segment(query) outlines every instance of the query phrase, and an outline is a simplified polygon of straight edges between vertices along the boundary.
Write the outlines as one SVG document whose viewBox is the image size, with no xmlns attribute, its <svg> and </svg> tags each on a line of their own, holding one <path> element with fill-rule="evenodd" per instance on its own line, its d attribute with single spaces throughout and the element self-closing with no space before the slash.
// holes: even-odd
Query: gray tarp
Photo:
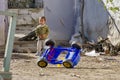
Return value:
<svg viewBox="0 0 120 80">
<path fill-rule="evenodd" d="M 44 0 L 45 4 L 45 16 L 47 17 L 48 21 L 48 25 L 50 26 L 51 30 L 51 35 L 50 35 L 53 39 L 62 40 L 70 40 L 71 35 L 72 36 L 71 41 L 75 41 L 82 42 L 81 36 L 76 38 L 73 36 L 79 35 L 79 33 L 81 30 L 81 17 L 81 0 Z M 84 8 L 84 34 L 86 38 L 90 41 L 92 41 L 97 42 L 97 41 L 99 37 L 106 38 L 107 38 L 109 34 L 110 41 L 115 45 L 120 42 L 120 38 L 119 34 L 114 26 L 112 24 L 112 27 L 109 27 L 109 16 L 107 12 L 104 7 L 103 3 L 99 2 L 97 1 L 99 0 L 83 0 L 85 1 Z M 116 20 L 117 26 L 120 24 L 120 22 Z M 119 15 L 114 17 L 116 19 Z M 74 34 L 74 35 L 72 34 L 73 32 Z M 120 2 L 119 0 L 117 1 Z M 116 14 L 111 14 L 114 15 Z M 110 35 L 111 34 L 113 35 Z"/>
<path fill-rule="evenodd" d="M 100 37 L 106 38 L 108 33 L 109 27 L 108 29 L 107 23 L 109 18 L 107 13 L 104 8 L 103 4 L 100 2 L 97 1 L 99 0 L 85 0 L 84 9 L 84 15 L 83 19 L 84 27 L 84 34 L 86 38 L 90 41 L 98 42 L 97 41 L 97 39 Z M 75 35 L 79 34 L 79 31 L 82 31 L 80 30 L 81 28 L 81 22 L 80 24 L 81 19 L 80 16 L 81 18 L 80 12 L 81 14 L 80 10 L 81 12 L 80 8 L 81 10 L 80 6 L 81 8 L 80 4 L 81 6 L 81 1 L 79 0 L 75 0 L 76 2 L 75 7 L 76 5 L 75 10 L 76 18 L 77 20 L 75 24 L 75 33 L 76 31 Z M 74 38 L 74 35 L 72 38 L 72 41 L 76 40 L 80 42 L 82 42 L 81 37 L 77 38 Z"/>
<path fill-rule="evenodd" d="M 46 18 L 47 16 L 47 22 L 50 28 L 50 33 L 51 31 L 50 38 L 57 40 L 70 40 L 72 33 L 73 35 L 74 30 L 73 26 L 74 20 L 73 21 L 74 17 L 74 0 L 44 0 L 45 7 L 44 5 L 45 13 Z"/>
</svg>

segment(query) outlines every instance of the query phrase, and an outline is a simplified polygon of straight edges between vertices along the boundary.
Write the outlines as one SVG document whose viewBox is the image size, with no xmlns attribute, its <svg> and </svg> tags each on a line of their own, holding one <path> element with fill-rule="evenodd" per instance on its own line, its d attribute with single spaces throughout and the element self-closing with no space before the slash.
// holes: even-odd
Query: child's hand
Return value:
<svg viewBox="0 0 120 80">
<path fill-rule="evenodd" d="M 41 34 L 43 35 L 39 35 L 39 38 L 43 40 L 47 38 L 48 36 L 48 34 Z"/>
</svg>

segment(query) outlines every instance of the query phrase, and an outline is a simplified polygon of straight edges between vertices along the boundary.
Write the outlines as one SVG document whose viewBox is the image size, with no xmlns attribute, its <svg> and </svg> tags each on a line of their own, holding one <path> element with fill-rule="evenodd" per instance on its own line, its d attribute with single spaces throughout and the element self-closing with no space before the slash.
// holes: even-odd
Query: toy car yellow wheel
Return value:
<svg viewBox="0 0 120 80">
<path fill-rule="evenodd" d="M 48 64 L 45 60 L 41 60 L 37 62 L 37 65 L 42 68 L 45 68 Z"/>
<path fill-rule="evenodd" d="M 64 61 L 63 64 L 64 67 L 69 68 L 73 68 L 72 63 L 69 61 Z"/>
</svg>

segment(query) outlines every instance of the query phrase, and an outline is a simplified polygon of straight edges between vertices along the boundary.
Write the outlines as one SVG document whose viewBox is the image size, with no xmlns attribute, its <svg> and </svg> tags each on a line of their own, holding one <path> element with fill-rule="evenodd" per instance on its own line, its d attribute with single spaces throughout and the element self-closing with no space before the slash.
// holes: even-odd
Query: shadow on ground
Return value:
<svg viewBox="0 0 120 80">
<path fill-rule="evenodd" d="M 12 59 L 35 59 L 35 57 L 34 56 L 30 56 L 30 54 L 28 53 L 23 54 L 25 53 L 13 53 L 12 55 Z M 4 58 L 4 53 L 0 53 L 0 58 Z"/>
</svg>

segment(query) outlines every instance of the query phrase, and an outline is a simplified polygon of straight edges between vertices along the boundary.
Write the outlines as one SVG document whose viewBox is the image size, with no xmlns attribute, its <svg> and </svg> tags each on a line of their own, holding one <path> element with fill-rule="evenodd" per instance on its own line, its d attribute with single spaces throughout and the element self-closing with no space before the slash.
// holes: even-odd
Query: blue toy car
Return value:
<svg viewBox="0 0 120 80">
<path fill-rule="evenodd" d="M 37 65 L 42 68 L 46 67 L 48 64 L 48 63 L 51 64 L 63 64 L 64 67 L 68 68 L 72 68 L 77 65 L 80 60 L 81 47 L 78 45 L 76 43 L 71 45 L 71 47 L 66 47 L 68 48 L 64 47 L 54 47 L 55 43 L 53 42 L 55 41 L 50 40 L 46 41 L 45 45 L 47 46 L 47 47 L 43 53 L 39 58 L 39 61 L 38 59 Z M 65 60 L 59 60 L 57 59 L 62 52 L 65 52 L 63 51 L 67 52 L 66 57 L 65 55 Z"/>
</svg>

